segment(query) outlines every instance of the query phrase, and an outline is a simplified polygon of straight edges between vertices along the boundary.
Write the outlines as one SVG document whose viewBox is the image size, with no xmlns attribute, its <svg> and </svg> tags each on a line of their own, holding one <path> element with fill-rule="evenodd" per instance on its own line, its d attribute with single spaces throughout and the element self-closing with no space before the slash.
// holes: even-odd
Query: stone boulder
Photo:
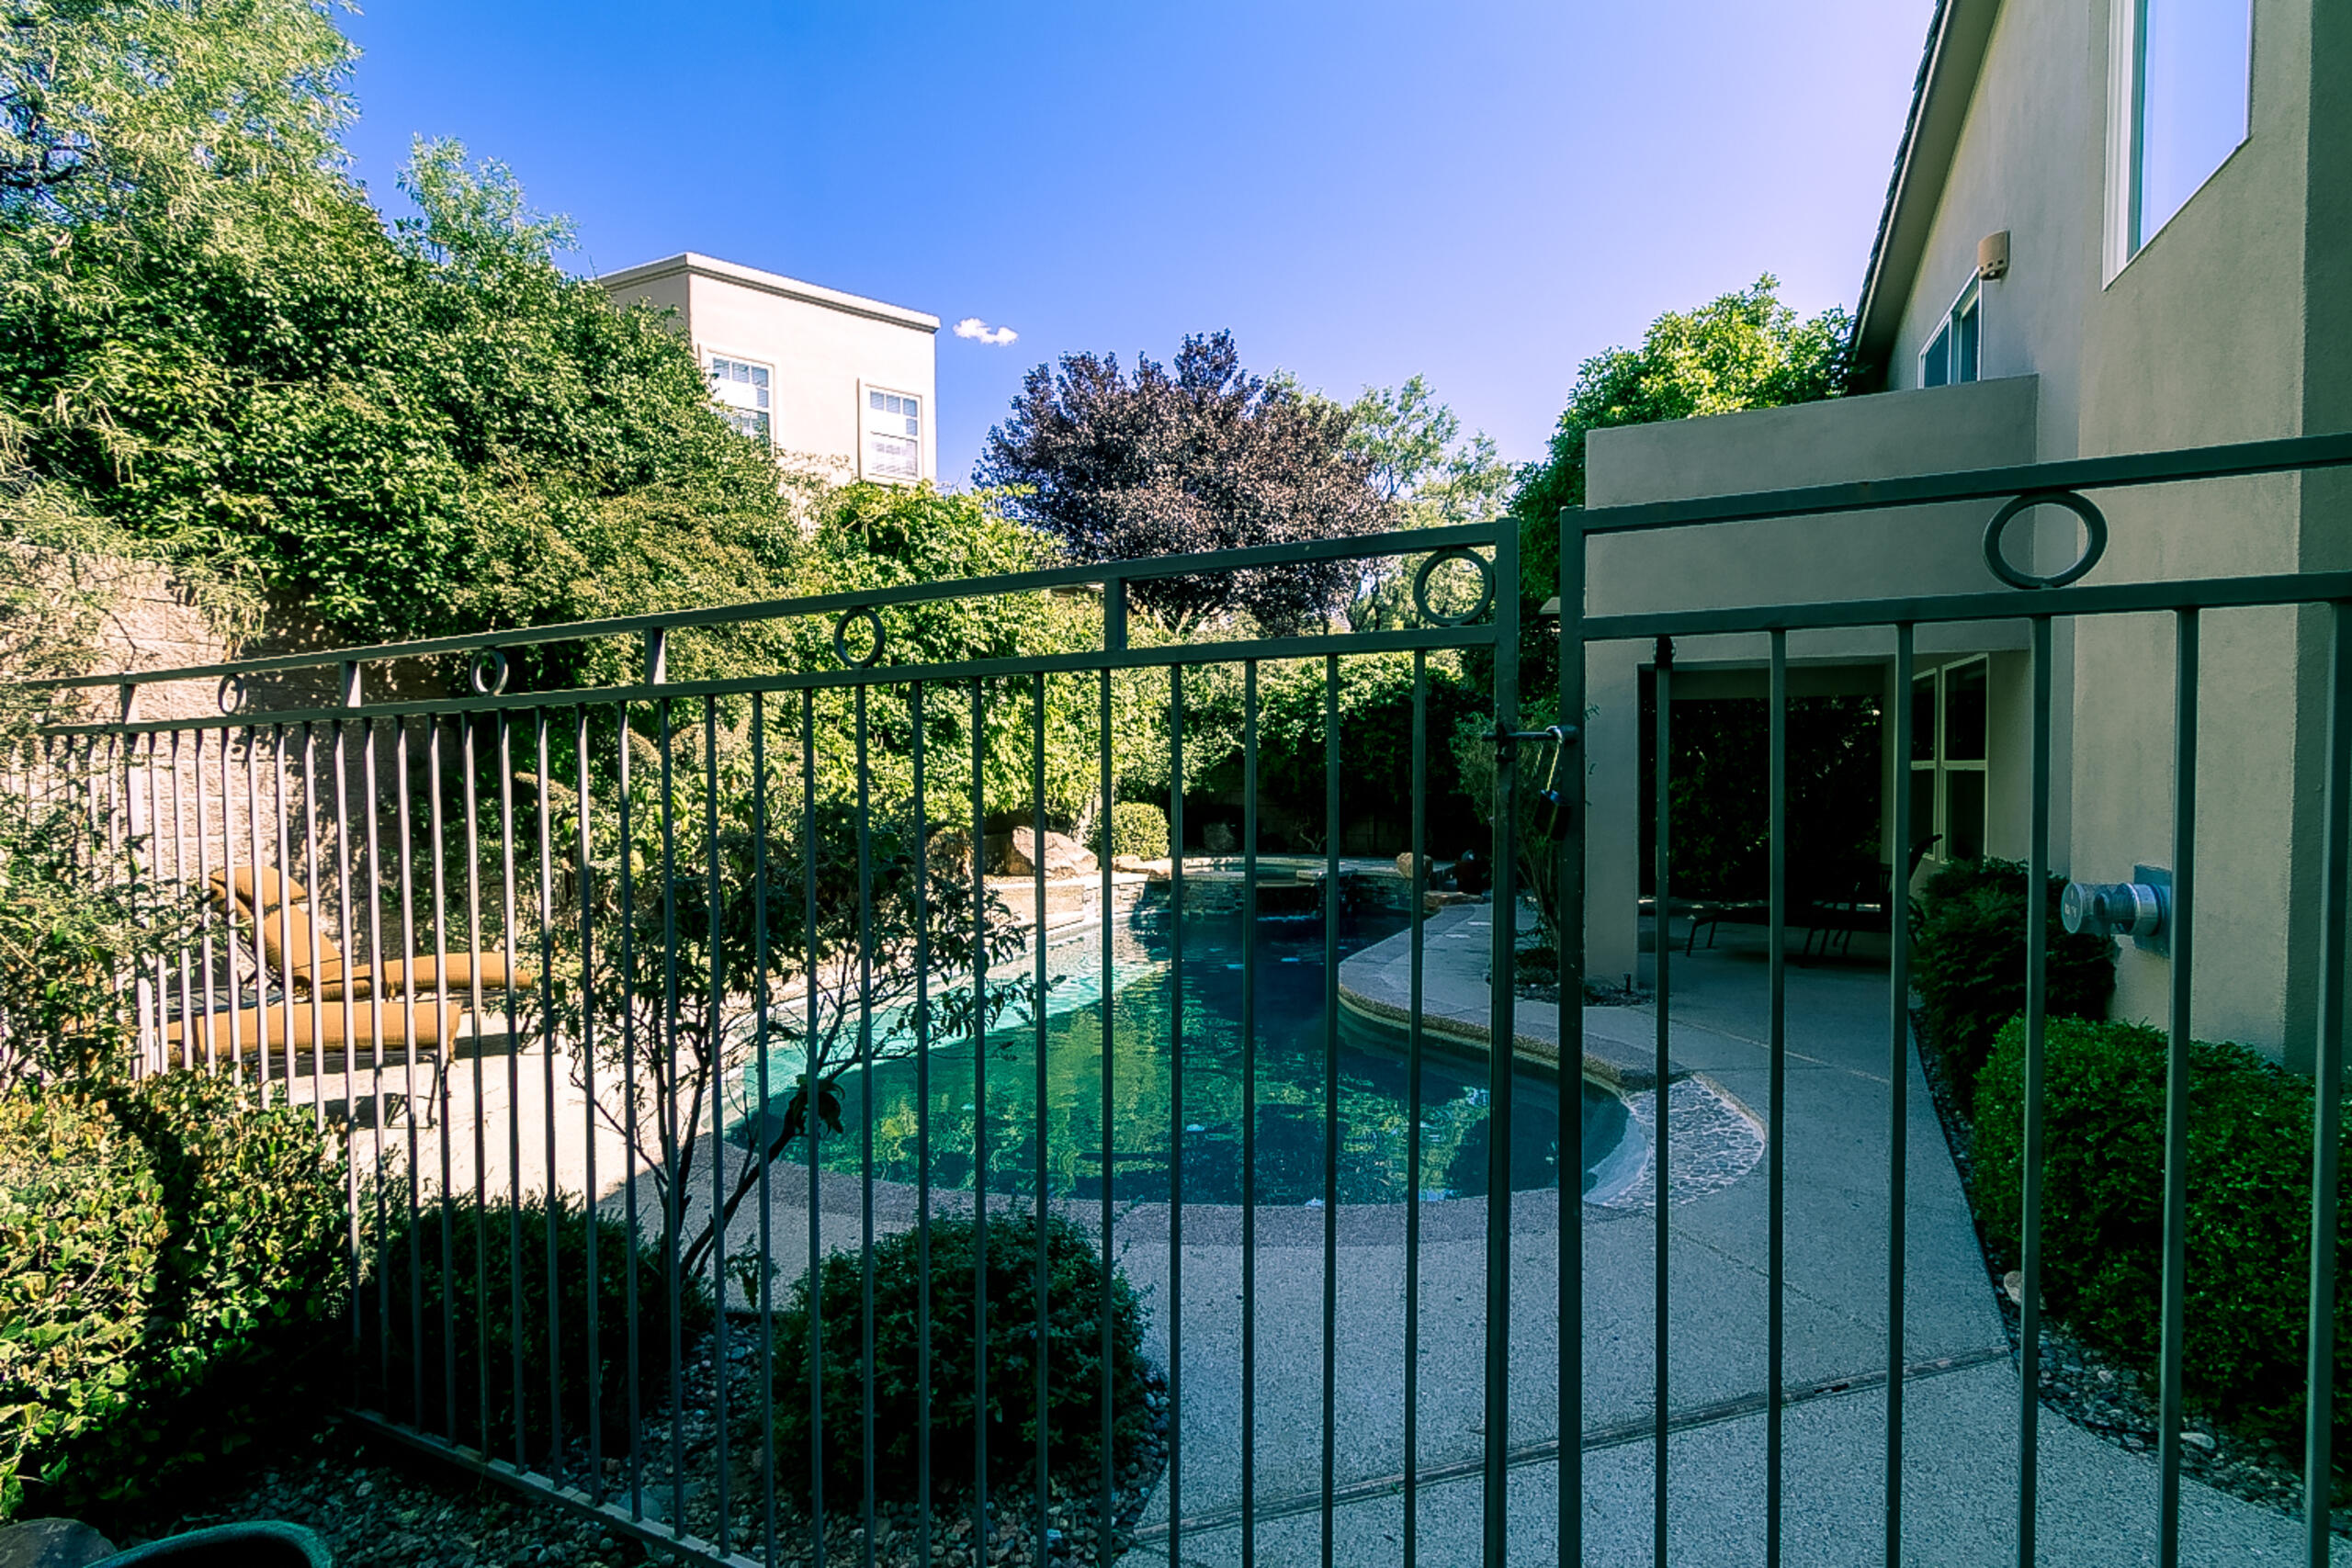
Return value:
<svg viewBox="0 0 2352 1568">
<path fill-rule="evenodd" d="M 73 1519 L 42 1518 L 0 1527 L 0 1568 L 85 1568 L 114 1554 L 114 1546 L 94 1529 Z"/>
<path fill-rule="evenodd" d="M 1416 856 L 1408 851 L 1396 855 L 1395 862 L 1396 868 L 1401 878 L 1410 881 L 1416 874 Z M 1426 872 L 1431 865 L 1428 856 L 1419 856 L 1419 867 Z"/>
<path fill-rule="evenodd" d="M 947 829 L 933 831 L 927 847 L 928 874 L 932 880 L 965 885 L 969 883 L 972 874 L 970 840 L 967 833 L 960 829 Z"/>
<path fill-rule="evenodd" d="M 1213 854 L 1223 855 L 1234 852 L 1238 842 L 1230 825 L 1221 821 L 1212 820 L 1204 827 L 1203 840 L 1204 847 Z"/>
<path fill-rule="evenodd" d="M 1067 835 L 1048 832 L 1045 836 L 1041 860 L 1048 878 L 1080 876 L 1094 874 L 1100 869 L 1095 856 Z M 1035 829 L 1023 827 L 1013 829 L 1005 856 L 1005 871 L 1012 875 L 1035 875 L 1041 857 Z"/>
</svg>

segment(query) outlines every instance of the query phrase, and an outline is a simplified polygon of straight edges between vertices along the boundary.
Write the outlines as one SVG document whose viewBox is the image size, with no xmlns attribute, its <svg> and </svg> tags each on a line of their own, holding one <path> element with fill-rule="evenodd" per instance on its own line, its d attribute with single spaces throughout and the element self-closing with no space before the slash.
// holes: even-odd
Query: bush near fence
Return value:
<svg viewBox="0 0 2352 1568">
<path fill-rule="evenodd" d="M 1170 826 L 1166 809 L 1148 802 L 1115 801 L 1107 823 L 1108 854 L 1165 860 L 1170 854 Z M 1098 824 L 1094 849 L 1099 855 L 1104 853 L 1105 825 Z"/>
<path fill-rule="evenodd" d="M 56 1513 L 150 1497 L 200 1463 L 322 1420 L 331 1369 L 339 1367 L 345 1261 L 345 1188 L 340 1157 L 306 1111 L 254 1109 L 249 1092 L 222 1079 L 176 1073 L 105 1089 L 21 1085 L 0 1098 L 0 1519 L 25 1506 Z"/>
<path fill-rule="evenodd" d="M 2184 1391 L 2190 1404 L 2226 1423 L 2291 1449 L 2300 1447 L 2304 1406 L 2313 1085 L 2238 1044 L 2198 1043 L 2190 1053 Z M 2154 1372 L 2160 1348 L 2166 1035 L 2141 1024 L 2052 1019 L 2044 1034 L 2042 1296 L 2047 1311 L 2082 1337 Z M 1973 1197 L 1997 1267 L 2017 1266 L 2022 1185 L 2024 1030 L 2020 1020 L 2004 1027 L 1978 1083 Z M 2352 1165 L 2346 1165 L 2339 1191 L 2337 1342 L 2352 1333 Z M 2337 1357 L 2334 1396 L 2338 1455 L 2352 1434 L 2352 1359 Z"/>
<path fill-rule="evenodd" d="M 2026 1005 L 2027 866 L 2013 861 L 1986 859 L 1952 862 L 1930 877 L 1912 904 L 1912 985 L 1922 1000 L 1928 1041 L 1939 1055 L 1961 1109 L 1971 1108 L 1979 1076 L 1996 1035 Z M 2049 913 L 2045 996 L 2050 1018 L 2103 1016 L 2114 982 L 2114 944 L 2111 939 L 2065 932 L 2057 909 L 2067 879 L 2052 876 L 2048 883 Z"/>
<path fill-rule="evenodd" d="M 1105 1279 L 1097 1238 L 1070 1221 L 1054 1216 L 1046 1222 L 1047 1302 L 1046 1427 L 1049 1472 L 1056 1483 L 1088 1496 L 1098 1484 L 1102 1460 L 1102 1310 Z M 989 1477 L 992 1486 L 1033 1482 L 1039 1419 L 1035 1397 L 1038 1223 L 1034 1215 L 991 1219 L 986 1235 Z M 877 1242 L 873 1250 L 875 1472 L 877 1501 L 914 1499 L 919 1490 L 920 1377 L 918 1234 L 910 1230 Z M 975 1224 L 950 1218 L 930 1225 L 931 1452 L 934 1487 L 944 1495 L 969 1485 L 975 1475 Z M 837 1502 L 864 1496 L 864 1272 L 859 1253 L 835 1252 L 820 1266 L 822 1450 L 825 1497 Z M 774 1427 L 780 1483 L 805 1495 L 815 1446 L 808 1400 L 811 1291 L 804 1274 L 775 1317 Z M 1124 1473 L 1152 1426 L 1141 1306 L 1125 1274 L 1114 1269 L 1109 1282 L 1112 1318 L 1111 1400 L 1113 1455 Z"/>
<path fill-rule="evenodd" d="M 639 1410 L 666 1416 L 673 1298 L 668 1268 L 659 1249 L 636 1241 L 625 1218 L 600 1214 L 595 1222 L 598 1333 L 592 1360 L 587 1324 L 589 1224 L 580 1201 L 561 1193 L 477 1201 L 470 1194 L 424 1202 L 412 1224 L 403 1212 L 371 1261 L 383 1284 L 360 1295 L 362 1357 L 372 1378 L 378 1370 L 378 1324 L 389 1372 L 374 1393 L 378 1409 L 431 1432 L 455 1432 L 458 1440 L 492 1455 L 510 1456 L 516 1447 L 516 1361 L 520 1360 L 522 1443 L 530 1463 L 546 1460 L 559 1413 L 567 1443 L 587 1432 L 593 1366 L 600 1437 L 607 1453 L 625 1451 L 629 1442 L 629 1274 L 635 1271 Z M 678 1280 L 676 1316 L 688 1353 L 713 1324 L 712 1299 L 706 1281 L 688 1276 Z M 457 1408 L 451 1416 L 445 1353 L 455 1347 Z M 552 1241 L 556 1295 L 554 1337 L 549 1334 L 549 1251 Z M 560 1380 L 560 1412 L 549 1404 L 550 1371 Z"/>
</svg>

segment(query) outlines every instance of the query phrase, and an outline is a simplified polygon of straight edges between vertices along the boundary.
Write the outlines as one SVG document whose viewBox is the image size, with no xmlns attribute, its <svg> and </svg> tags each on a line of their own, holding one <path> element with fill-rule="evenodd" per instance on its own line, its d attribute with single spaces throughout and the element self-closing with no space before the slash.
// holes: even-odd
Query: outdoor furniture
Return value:
<svg viewBox="0 0 2352 1568">
<path fill-rule="evenodd" d="M 271 974 L 290 974 L 296 988 L 328 998 L 369 996 L 380 979 L 384 997 L 438 991 L 447 994 L 503 991 L 510 987 L 510 969 L 502 955 L 476 952 L 450 953 L 445 963 L 428 954 L 411 963 L 394 959 L 374 964 L 351 964 L 313 919 L 303 886 L 271 868 L 239 867 L 232 874 L 215 871 L 209 880 L 213 900 L 232 918 L 255 923 Z M 512 989 L 530 990 L 534 982 L 529 969 L 518 964 L 511 971 Z"/>
</svg>

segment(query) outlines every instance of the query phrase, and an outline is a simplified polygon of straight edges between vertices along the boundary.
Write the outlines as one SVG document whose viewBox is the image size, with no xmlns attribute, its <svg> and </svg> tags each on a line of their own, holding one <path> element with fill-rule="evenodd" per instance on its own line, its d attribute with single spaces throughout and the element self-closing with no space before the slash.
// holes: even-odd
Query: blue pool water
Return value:
<svg viewBox="0 0 2352 1568">
<path fill-rule="evenodd" d="M 1100 1196 L 1107 1150 L 1115 1201 L 1165 1201 L 1171 1188 L 1171 1150 L 1181 1145 L 1185 1201 L 1237 1204 L 1246 1198 L 1242 1158 L 1245 1059 L 1255 1060 L 1254 1201 L 1273 1206 L 1320 1201 L 1324 1189 L 1327 976 L 1321 917 L 1185 916 L 1181 972 L 1173 965 L 1174 917 L 1150 901 L 1114 920 L 1109 1007 L 1113 1116 L 1106 1139 L 1102 1115 L 1103 953 L 1099 923 L 1048 945 L 1049 999 L 1044 1024 L 1047 1190 L 1062 1196 Z M 1338 1055 L 1339 1197 L 1343 1203 L 1401 1202 L 1408 1190 L 1408 1055 L 1402 1028 L 1376 1023 L 1341 1008 Z M 1488 1066 L 1483 1055 L 1453 1054 L 1424 1037 L 1419 1187 L 1426 1199 L 1479 1196 L 1488 1186 Z M 875 1178 L 913 1183 L 924 1111 L 910 1043 L 901 1038 L 865 1081 L 854 1067 L 840 1079 L 843 1132 L 821 1139 L 820 1163 L 849 1173 L 863 1169 L 863 1122 L 871 1115 Z M 988 1035 L 985 1062 L 987 1188 L 996 1192 L 1035 1190 L 1038 1026 L 1027 1018 Z M 928 1134 L 933 1182 L 955 1190 L 974 1186 L 978 1071 L 970 1040 L 936 1043 L 929 1053 Z M 1510 1168 L 1513 1190 L 1554 1189 L 1559 1179 L 1561 1087 L 1552 1073 L 1526 1069 L 1515 1077 Z M 1626 1137 L 1626 1111 L 1617 1096 L 1579 1079 L 1587 1192 Z M 1402 914 L 1365 911 L 1342 917 L 1342 957 L 1403 929 Z M 1245 1058 L 1241 1016 L 1244 939 L 1255 943 L 1254 1050 Z M 787 1084 L 797 1065 L 788 1048 L 770 1057 L 771 1086 Z M 1182 1077 L 1170 1030 L 1181 994 Z"/>
</svg>

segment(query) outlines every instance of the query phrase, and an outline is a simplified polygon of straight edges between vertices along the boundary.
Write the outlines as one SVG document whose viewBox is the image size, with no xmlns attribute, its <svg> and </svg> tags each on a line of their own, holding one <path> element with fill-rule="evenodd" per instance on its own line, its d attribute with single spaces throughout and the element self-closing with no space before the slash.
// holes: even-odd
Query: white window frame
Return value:
<svg viewBox="0 0 2352 1568">
<path fill-rule="evenodd" d="M 920 484 L 926 470 L 935 399 L 929 394 L 860 380 L 857 391 L 857 469 L 860 479 L 879 483 Z M 911 400 L 918 403 L 917 421 L 915 470 L 912 475 L 876 471 L 871 461 L 871 440 L 876 432 L 871 400 L 876 394 Z M 901 431 L 879 432 L 898 440 L 909 439 Z"/>
<path fill-rule="evenodd" d="M 1983 378 L 1986 299 L 1982 279 L 1973 276 L 1960 291 L 1917 354 L 1916 362 L 1917 384 L 1921 389 L 1928 388 L 1928 368 L 1929 355 L 1939 341 L 1946 342 L 1947 367 L 1944 380 L 1934 384 L 1939 386 L 1962 384 L 1962 379 L 1951 374 L 1949 357 L 1957 342 L 1962 314 L 1973 308 L 1976 318 L 1976 362 L 1974 373 L 1964 379 L 1970 383 Z"/>
<path fill-rule="evenodd" d="M 723 361 L 765 371 L 768 377 L 769 407 L 767 411 L 767 446 L 771 453 L 776 449 L 776 405 L 777 378 L 775 365 L 754 355 L 705 344 L 701 351 L 706 384 L 712 389 L 713 400 L 725 415 L 741 411 L 718 400 L 712 371 L 716 362 Z M 740 432 L 753 439 L 750 432 Z"/>
<path fill-rule="evenodd" d="M 2247 104 L 2245 132 L 2232 151 L 2215 164 L 2183 205 L 2156 230 L 2142 234 L 2141 141 L 2144 115 L 2143 87 L 2145 0 L 2112 0 L 2110 9 L 2105 282 L 2111 284 L 2140 253 L 2219 175 L 2251 139 L 2254 120 L 2253 93 L 2257 4 L 2248 4 Z"/>
<path fill-rule="evenodd" d="M 1932 820 L 1927 828 L 1938 837 L 1925 858 L 1942 864 L 1952 859 L 1949 777 L 1952 773 L 1973 773 L 1987 781 L 1979 792 L 1982 818 L 1976 825 L 1975 840 L 1979 856 L 1986 852 L 1990 814 L 1989 760 L 1992 743 L 1990 660 L 1986 656 L 1955 660 L 1913 676 L 1915 692 L 1921 683 L 1931 683 L 1935 714 L 1930 757 L 1905 759 L 1910 774 L 1931 773 L 1935 779 Z M 1952 674 L 1974 668 L 1984 673 L 1986 695 L 1984 758 L 1954 761 L 1948 757 L 1946 729 L 1950 707 L 1949 688 Z M 1912 828 L 1916 834 L 1921 825 L 1915 821 Z"/>
</svg>

